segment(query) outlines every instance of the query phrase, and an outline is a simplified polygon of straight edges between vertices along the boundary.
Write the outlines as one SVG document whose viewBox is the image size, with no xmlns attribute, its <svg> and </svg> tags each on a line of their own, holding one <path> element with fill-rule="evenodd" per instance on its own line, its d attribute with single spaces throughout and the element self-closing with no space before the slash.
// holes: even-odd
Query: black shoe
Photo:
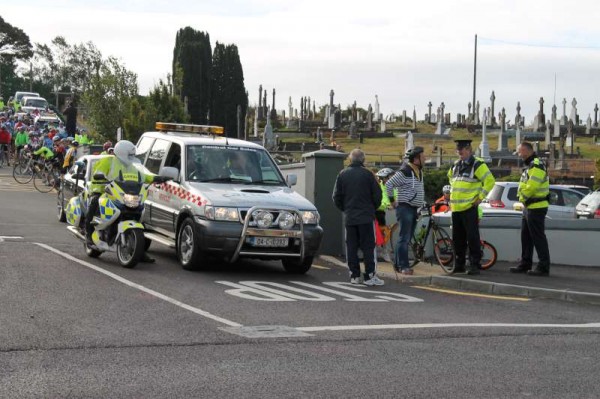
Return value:
<svg viewBox="0 0 600 399">
<path fill-rule="evenodd" d="M 155 263 L 155 259 L 151 257 L 146 253 L 145 252 L 140 261 L 144 263 Z"/>
<path fill-rule="evenodd" d="M 522 264 L 515 267 L 512 267 L 508 270 L 512 273 L 528 273 L 532 268 L 531 266 L 523 265 Z"/>
<path fill-rule="evenodd" d="M 549 272 L 550 271 L 537 268 L 535 268 L 535 269 L 527 271 L 527 275 L 532 276 L 549 276 Z"/>
<path fill-rule="evenodd" d="M 454 270 L 455 273 L 460 273 L 465 272 L 465 265 L 455 265 Z"/>
<path fill-rule="evenodd" d="M 480 272 L 479 268 L 472 268 L 465 271 L 466 275 L 479 275 L 480 273 Z"/>
</svg>

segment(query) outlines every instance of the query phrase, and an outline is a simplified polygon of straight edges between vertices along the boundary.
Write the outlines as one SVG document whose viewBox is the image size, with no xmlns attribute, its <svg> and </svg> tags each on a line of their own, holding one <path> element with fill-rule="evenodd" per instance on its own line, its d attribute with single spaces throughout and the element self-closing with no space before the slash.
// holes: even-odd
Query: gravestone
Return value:
<svg viewBox="0 0 600 399">
<path fill-rule="evenodd" d="M 553 126 L 554 126 L 554 132 L 553 137 L 555 138 L 559 138 L 560 136 L 560 121 L 558 120 L 556 120 Z"/>
<path fill-rule="evenodd" d="M 443 101 L 440 106 L 440 119 L 444 120 L 443 119 L 445 114 L 445 105 Z"/>
<path fill-rule="evenodd" d="M 491 119 L 490 124 L 491 126 L 495 126 L 496 124 L 494 109 L 495 109 L 495 100 L 496 98 L 495 93 L 493 90 L 490 98 L 491 102 L 491 111 L 490 109 L 491 115 Z"/>
<path fill-rule="evenodd" d="M 456 122 L 457 124 L 461 124 L 462 120 L 462 117 L 460 113 L 457 113 L 456 118 Z"/>
<path fill-rule="evenodd" d="M 550 168 L 554 168 L 555 166 L 556 159 L 555 158 L 555 154 L 556 148 L 555 143 L 551 142 L 548 148 L 548 156 L 547 167 Z"/>
<path fill-rule="evenodd" d="M 381 121 L 380 120 L 380 110 L 378 98 L 378 95 L 375 95 L 375 99 L 374 116 L 374 120 L 377 122 Z"/>
<path fill-rule="evenodd" d="M 386 122 L 383 118 L 380 123 L 380 129 L 381 133 L 385 133 L 386 129 L 387 129 Z"/>
<path fill-rule="evenodd" d="M 367 128 L 370 132 L 372 130 L 373 114 L 373 112 L 371 104 L 369 104 L 367 114 Z"/>
<path fill-rule="evenodd" d="M 505 110 L 503 107 L 499 117 L 500 128 L 500 132 L 498 136 L 498 151 L 506 151 L 508 148 L 508 138 L 506 132 L 506 115 Z"/>
<path fill-rule="evenodd" d="M 275 138 L 272 127 L 270 118 L 267 118 L 267 120 L 263 135 L 263 147 L 264 147 L 268 150 L 273 150 L 275 146 Z"/>
<path fill-rule="evenodd" d="M 417 122 L 416 109 L 414 106 L 413 111 L 413 119 L 412 121 L 413 129 L 417 130 Z"/>
<path fill-rule="evenodd" d="M 594 117 L 594 127 L 598 127 L 598 113 L 599 107 L 598 109 L 598 105 L 596 102 L 594 109 L 595 116 Z"/>
<path fill-rule="evenodd" d="M 516 127 L 515 140 L 515 149 L 521 142 L 521 138 L 520 121 L 519 119 Z M 517 118 L 519 118 L 518 116 Z"/>
<path fill-rule="evenodd" d="M 548 149 L 552 140 L 551 140 L 550 121 L 548 121 L 545 127 L 545 148 Z"/>
<path fill-rule="evenodd" d="M 402 118 L 401 120 L 404 127 L 406 124 L 407 117 L 406 114 L 406 110 L 403 110 L 402 114 Z"/>
<path fill-rule="evenodd" d="M 574 124 L 571 118 L 568 122 L 567 135 L 565 142 L 565 147 L 570 148 L 572 152 L 574 142 L 574 136 L 573 132 Z"/>
<path fill-rule="evenodd" d="M 353 122 L 357 121 L 357 114 L 356 105 L 356 101 L 354 101 L 352 107 L 352 112 L 351 119 Z"/>
<path fill-rule="evenodd" d="M 551 123 L 554 125 L 557 121 L 557 108 L 555 104 L 554 104 L 552 108 Z"/>
<path fill-rule="evenodd" d="M 520 101 L 518 101 L 516 109 L 517 112 L 515 120 L 515 124 L 518 126 L 522 125 L 521 124 L 521 116 L 520 112 L 521 110 Z"/>
<path fill-rule="evenodd" d="M 591 117 L 588 113 L 588 117 L 586 121 L 586 135 L 589 135 L 591 132 L 592 122 Z"/>
<path fill-rule="evenodd" d="M 410 131 L 408 131 L 405 137 L 405 153 L 409 150 L 413 148 L 414 148 L 414 140 L 413 133 Z"/>
<path fill-rule="evenodd" d="M 432 104 L 430 100 L 428 104 L 427 103 L 428 108 L 428 112 L 427 117 L 426 119 L 428 123 L 431 123 L 431 112 Z"/>
<path fill-rule="evenodd" d="M 358 131 L 357 129 L 356 122 L 352 121 L 350 125 L 349 130 L 350 137 L 354 139 L 358 138 Z"/>
<path fill-rule="evenodd" d="M 570 115 L 570 119 L 573 123 L 573 124 L 577 125 L 579 124 L 578 121 L 577 107 L 577 102 L 575 98 L 574 97 L 571 103 L 572 106 Z"/>
<path fill-rule="evenodd" d="M 545 125 L 545 116 L 544 112 L 543 107 L 545 101 L 544 101 L 543 97 L 540 97 L 539 101 L 540 107 L 537 117 L 538 128 L 533 130 L 537 130 L 543 128 Z"/>
<path fill-rule="evenodd" d="M 472 105 L 470 101 L 468 104 L 468 114 L 467 114 L 469 117 L 470 121 L 474 121 L 474 118 L 471 112 Z"/>
<path fill-rule="evenodd" d="M 480 106 L 479 102 L 478 100 L 476 104 L 475 117 L 475 125 L 479 125 L 480 123 L 480 116 L 479 118 Z"/>
<path fill-rule="evenodd" d="M 258 114 L 258 118 L 262 120 L 263 116 L 262 111 L 263 111 L 262 106 L 263 108 L 262 97 L 262 90 L 263 92 L 262 84 L 260 84 L 259 87 L 259 97 Z"/>
<path fill-rule="evenodd" d="M 253 126 L 253 133 L 254 137 L 259 137 L 258 128 L 259 111 L 259 107 L 256 107 L 255 110 L 255 114 Z"/>
<path fill-rule="evenodd" d="M 480 151 L 480 157 L 487 163 L 491 162 L 492 159 L 491 159 L 489 151 L 489 145 L 487 141 L 486 132 L 487 126 L 486 128 L 487 122 L 487 113 L 485 109 L 483 113 L 482 128 L 482 140 L 479 147 Z"/>
<path fill-rule="evenodd" d="M 561 125 L 566 125 L 568 121 L 567 119 L 566 112 L 566 106 L 567 102 L 566 98 L 563 98 L 562 105 L 563 103 L 563 113 L 560 122 Z"/>
</svg>

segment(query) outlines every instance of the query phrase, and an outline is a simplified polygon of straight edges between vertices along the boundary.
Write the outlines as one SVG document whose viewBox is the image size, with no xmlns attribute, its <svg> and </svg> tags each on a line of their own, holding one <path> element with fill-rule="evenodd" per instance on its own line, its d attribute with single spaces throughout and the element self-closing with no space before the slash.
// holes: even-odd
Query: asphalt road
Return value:
<svg viewBox="0 0 600 399">
<path fill-rule="evenodd" d="M 67 233 L 66 226 L 55 219 L 54 197 L 11 182 L 3 168 L 0 175 L 0 398 L 94 398 L 315 397 L 343 397 L 594 398 L 600 395 L 598 376 L 600 307 L 539 299 L 475 296 L 457 292 L 439 292 L 386 280 L 386 286 L 373 288 L 349 286 L 345 269 L 323 264 L 303 276 L 287 275 L 278 262 L 245 261 L 232 265 L 212 261 L 205 272 L 182 271 L 172 250 L 154 243 L 149 251 L 158 261 L 153 264 L 141 264 L 131 270 L 120 268 L 114 255 L 104 254 L 98 259 L 87 258 L 80 243 Z"/>
</svg>

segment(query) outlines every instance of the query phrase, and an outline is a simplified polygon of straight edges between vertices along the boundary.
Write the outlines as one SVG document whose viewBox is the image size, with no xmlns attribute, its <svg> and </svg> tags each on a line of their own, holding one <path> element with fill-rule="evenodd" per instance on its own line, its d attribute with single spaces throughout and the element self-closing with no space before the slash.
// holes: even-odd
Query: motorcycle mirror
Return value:
<svg viewBox="0 0 600 399">
<path fill-rule="evenodd" d="M 93 174 L 94 181 L 95 180 L 106 180 L 106 177 L 104 173 L 100 172 Z"/>
</svg>

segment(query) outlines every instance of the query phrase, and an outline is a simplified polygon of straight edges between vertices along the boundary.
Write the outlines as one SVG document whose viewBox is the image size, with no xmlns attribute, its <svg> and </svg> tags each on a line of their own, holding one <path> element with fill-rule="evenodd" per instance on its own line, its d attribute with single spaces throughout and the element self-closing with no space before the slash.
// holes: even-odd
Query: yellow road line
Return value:
<svg viewBox="0 0 600 399">
<path fill-rule="evenodd" d="M 312 268 L 314 268 L 326 270 L 330 270 L 330 268 L 322 266 L 314 265 L 312 265 Z"/>
<path fill-rule="evenodd" d="M 465 292 L 436 288 L 424 286 L 411 286 L 414 288 L 437 292 L 452 294 L 457 295 L 478 297 L 482 298 L 495 299 L 506 300 L 519 301 L 526 302 L 532 299 L 528 298 L 509 296 L 505 296 L 482 294 Z"/>
</svg>

